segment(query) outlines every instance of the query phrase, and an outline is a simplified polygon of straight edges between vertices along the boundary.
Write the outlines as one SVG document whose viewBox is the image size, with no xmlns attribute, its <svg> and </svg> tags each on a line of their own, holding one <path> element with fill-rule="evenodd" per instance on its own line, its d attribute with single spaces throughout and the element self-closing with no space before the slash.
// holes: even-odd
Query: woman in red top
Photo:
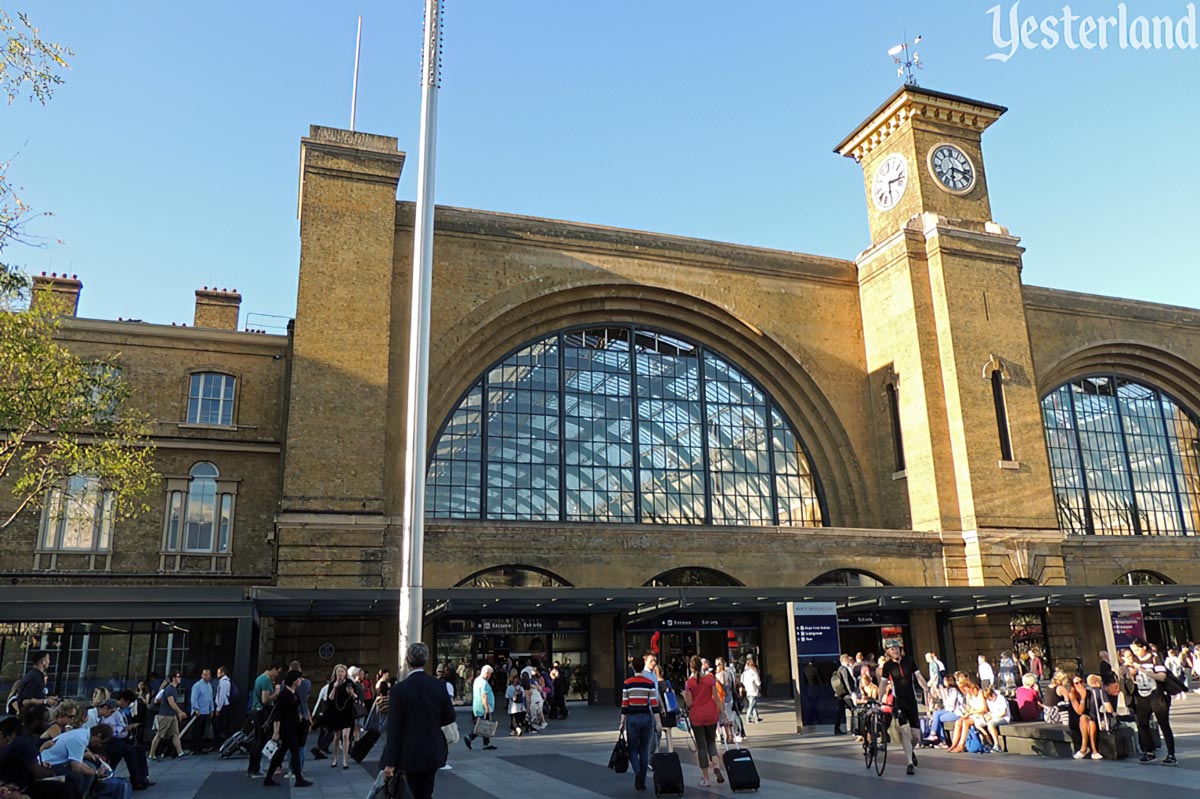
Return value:
<svg viewBox="0 0 1200 799">
<path fill-rule="evenodd" d="M 690 660 L 692 675 L 686 683 L 685 700 L 689 708 L 689 718 L 696 742 L 699 765 L 702 772 L 700 787 L 709 787 L 708 772 L 711 759 L 712 771 L 718 783 L 724 783 L 724 778 L 717 764 L 716 730 L 720 714 L 720 705 L 717 694 L 716 679 L 711 673 L 704 674 L 701 669 L 702 665 L 700 656 L 693 656 Z"/>
</svg>

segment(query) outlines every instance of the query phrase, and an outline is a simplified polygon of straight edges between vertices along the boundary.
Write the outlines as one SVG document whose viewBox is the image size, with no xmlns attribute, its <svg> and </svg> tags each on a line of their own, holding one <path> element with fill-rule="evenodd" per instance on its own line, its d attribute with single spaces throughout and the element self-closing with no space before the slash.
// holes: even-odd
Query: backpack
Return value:
<svg viewBox="0 0 1200 799">
<path fill-rule="evenodd" d="M 842 698 L 850 693 L 845 683 L 839 667 L 832 675 L 830 679 L 830 684 L 833 690 L 835 697 Z"/>
<path fill-rule="evenodd" d="M 965 752 L 977 754 L 985 752 L 985 747 L 979 732 L 973 725 L 968 731 L 965 746 Z"/>
<path fill-rule="evenodd" d="M 229 691 L 228 698 L 230 704 L 239 697 L 239 690 L 235 682 L 231 679 L 229 679 Z"/>
<path fill-rule="evenodd" d="M 1180 678 L 1170 671 L 1167 671 L 1165 680 L 1159 684 L 1164 693 L 1173 696 L 1185 693 L 1187 689 L 1186 685 Z"/>
</svg>

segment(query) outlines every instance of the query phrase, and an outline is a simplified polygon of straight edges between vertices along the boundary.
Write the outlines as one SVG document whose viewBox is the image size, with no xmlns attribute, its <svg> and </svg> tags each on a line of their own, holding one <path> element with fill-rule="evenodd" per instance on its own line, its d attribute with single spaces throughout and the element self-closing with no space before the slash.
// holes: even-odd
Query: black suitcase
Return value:
<svg viewBox="0 0 1200 799">
<path fill-rule="evenodd" d="M 358 741 L 353 744 L 350 751 L 351 758 L 357 763 L 361 763 L 368 755 L 373 747 L 380 737 L 380 733 L 373 730 L 368 730 L 362 734 Z"/>
<path fill-rule="evenodd" d="M 751 754 L 748 749 L 740 749 L 731 749 L 724 752 L 722 758 L 724 764 L 729 785 L 732 791 L 747 790 L 760 790 L 760 779 Z"/>
<path fill-rule="evenodd" d="M 653 780 L 655 795 L 670 793 L 684 795 L 684 786 L 681 762 L 677 753 L 671 752 L 660 752 L 653 755 L 650 760 L 650 765 L 653 770 Z"/>
</svg>

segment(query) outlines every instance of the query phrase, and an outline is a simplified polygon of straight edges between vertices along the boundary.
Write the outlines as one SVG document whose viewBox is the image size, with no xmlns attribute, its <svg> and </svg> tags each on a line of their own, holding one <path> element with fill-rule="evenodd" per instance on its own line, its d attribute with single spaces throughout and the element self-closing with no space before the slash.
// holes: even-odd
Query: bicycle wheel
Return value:
<svg viewBox="0 0 1200 799">
<path fill-rule="evenodd" d="M 865 768 L 869 770 L 873 764 L 875 756 L 875 750 L 871 734 L 869 730 L 864 728 L 863 731 L 864 735 L 862 744 L 865 763 Z"/>
<path fill-rule="evenodd" d="M 875 771 L 878 776 L 882 776 L 886 767 L 888 734 L 888 717 L 883 714 L 878 714 L 873 725 L 873 735 L 878 741 L 874 762 Z"/>
</svg>

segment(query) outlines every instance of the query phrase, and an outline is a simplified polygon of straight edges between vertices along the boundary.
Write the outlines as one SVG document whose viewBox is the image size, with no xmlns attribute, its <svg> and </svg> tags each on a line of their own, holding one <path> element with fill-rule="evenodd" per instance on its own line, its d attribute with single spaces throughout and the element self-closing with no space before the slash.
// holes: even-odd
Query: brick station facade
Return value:
<svg viewBox="0 0 1200 799">
<path fill-rule="evenodd" d="M 495 570 L 582 588 L 638 588 L 682 567 L 750 587 L 785 589 L 827 579 L 868 580 L 896 587 L 1040 585 L 1108 586 L 1121 579 L 1200 583 L 1195 418 L 1200 399 L 1200 311 L 1024 285 L 1020 241 L 992 218 L 981 137 L 1003 107 L 907 86 L 886 101 L 836 148 L 863 168 L 871 238 L 853 260 L 466 209 L 438 208 L 435 227 L 428 435 L 436 456 L 441 434 L 483 376 L 532 343 L 568 331 L 659 331 L 730 363 L 787 425 L 811 479 L 807 522 L 771 510 L 755 524 L 720 523 L 711 512 L 673 525 L 650 520 L 644 490 L 624 518 L 571 519 L 566 509 L 503 513 L 501 487 L 479 508 L 448 490 L 446 506 L 469 512 L 427 513 L 425 586 L 446 589 Z M 46 517 L 28 513 L 9 530 L 0 565 L 13 584 L 177 588 L 265 586 L 316 590 L 313 608 L 299 617 L 257 619 L 251 662 L 299 658 L 316 672 L 333 662 L 395 666 L 395 620 L 368 612 L 340 615 L 322 607 L 320 591 L 398 587 L 414 206 L 395 197 L 405 158 L 394 138 L 315 127 L 301 145 L 299 294 L 288 336 L 237 330 L 239 295 L 213 288 L 198 292 L 194 327 L 70 318 L 62 338 L 86 356 L 116 352 L 139 404 L 153 415 L 163 491 L 150 513 L 114 527 L 107 550 L 58 551 L 46 546 Z M 1131 462 L 1133 515 L 1103 516 L 1112 494 L 1076 500 L 1090 515 L 1086 531 L 1071 527 L 1072 480 L 1047 444 L 1047 398 L 1066 384 L 1107 374 L 1170 398 L 1179 427 L 1164 506 L 1178 528 L 1170 535 L 1137 502 L 1150 491 Z M 846 649 L 898 638 L 912 651 L 939 650 L 961 665 L 1015 646 L 1041 645 L 1054 659 L 1091 661 L 1100 642 L 1093 610 L 1047 607 L 1019 621 L 1004 612 L 946 621 L 931 609 L 860 620 Z M 635 631 L 619 614 L 590 612 L 559 626 L 549 613 L 523 630 L 475 617 L 432 618 L 425 634 L 447 660 L 568 652 L 587 665 L 592 701 L 608 699 L 625 653 L 644 647 L 651 625 Z M 210 480 L 230 513 L 227 547 L 169 546 L 172 495 L 192 495 Z M 732 608 L 696 608 L 739 630 L 738 646 L 758 652 L 773 683 L 789 681 L 788 631 L 782 610 L 733 620 Z M 972 169 L 965 190 L 939 182 L 934 152 L 949 143 Z M 1182 606 L 1162 618 L 1163 635 L 1190 636 L 1200 621 Z M 905 175 L 899 195 L 877 199 L 888 158 Z M 714 645 L 700 628 L 673 641 L 674 651 Z M 79 293 L 79 281 L 53 275 L 37 279 L 60 293 Z M 488 497 L 492 478 L 466 469 L 471 490 Z M 207 400 L 212 417 L 195 420 L 192 400 Z M 193 471 L 199 462 L 213 464 L 216 477 Z M 518 481 L 513 508 L 525 504 Z"/>
</svg>

